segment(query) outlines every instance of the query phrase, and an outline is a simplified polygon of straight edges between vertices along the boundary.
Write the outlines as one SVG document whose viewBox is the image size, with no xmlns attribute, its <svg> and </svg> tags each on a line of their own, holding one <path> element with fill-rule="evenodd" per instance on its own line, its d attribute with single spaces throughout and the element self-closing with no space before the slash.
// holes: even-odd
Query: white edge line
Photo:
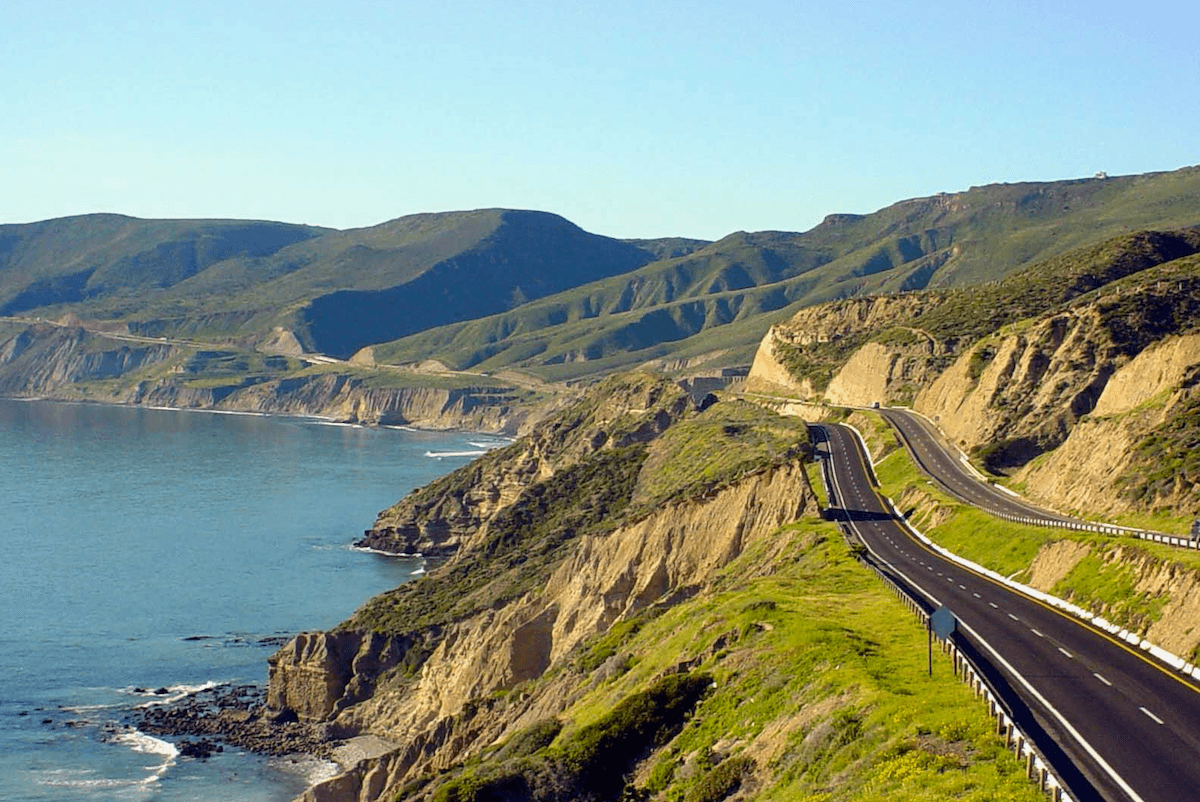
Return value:
<svg viewBox="0 0 1200 802">
<path fill-rule="evenodd" d="M 1024 677 L 969 625 L 959 619 L 957 623 L 1006 670 L 1044 707 L 1114 781 L 1120 787 L 1136 802 L 1145 802 L 1125 781 L 1095 750 L 1058 710 L 1050 704 Z M 867 549 L 881 562 L 909 582 L 911 586 L 927 598 L 931 603 L 938 604 L 938 600 L 900 570 L 877 554 L 862 536 L 853 520 L 847 518 L 847 522 L 854 530 Z M 831 471 L 834 483 L 837 484 L 836 475 Z M 901 515 L 901 519 L 907 526 L 907 521 Z"/>
</svg>

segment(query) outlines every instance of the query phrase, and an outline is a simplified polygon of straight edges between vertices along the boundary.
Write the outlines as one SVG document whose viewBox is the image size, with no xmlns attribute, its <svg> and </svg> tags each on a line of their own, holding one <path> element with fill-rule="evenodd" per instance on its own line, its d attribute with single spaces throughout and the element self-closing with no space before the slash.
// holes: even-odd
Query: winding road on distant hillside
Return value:
<svg viewBox="0 0 1200 802">
<path fill-rule="evenodd" d="M 989 483 L 981 477 L 961 458 L 956 459 L 940 442 L 929 423 L 919 415 L 911 411 L 898 408 L 883 408 L 876 411 L 896 429 L 903 443 L 919 466 L 940 486 L 953 497 L 989 512 L 1014 516 L 1026 516 L 1067 523 L 1082 521 L 1031 505 Z"/>
<path fill-rule="evenodd" d="M 1074 800 L 1114 802 L 1179 802 L 1198 798 L 1200 778 L 1200 685 L 1110 634 L 938 554 L 913 536 L 894 516 L 875 489 L 862 446 L 853 431 L 846 426 L 814 424 L 810 427 L 819 456 L 827 458 L 832 507 L 851 535 L 861 540 L 868 549 L 868 561 L 903 587 L 929 611 L 945 604 L 960 621 L 955 643 L 982 666 L 1020 728 L 1037 743 Z"/>
<path fill-rule="evenodd" d="M 898 407 L 875 409 L 896 430 L 900 440 L 923 471 L 948 494 L 993 515 L 1031 525 L 1054 526 L 1118 536 L 1130 536 L 1180 547 L 1196 549 L 1200 543 L 1172 534 L 1090 521 L 1036 506 L 1003 487 L 990 482 L 969 464 L 965 456 L 945 444 L 933 425 L 924 417 L 910 410 Z"/>
</svg>

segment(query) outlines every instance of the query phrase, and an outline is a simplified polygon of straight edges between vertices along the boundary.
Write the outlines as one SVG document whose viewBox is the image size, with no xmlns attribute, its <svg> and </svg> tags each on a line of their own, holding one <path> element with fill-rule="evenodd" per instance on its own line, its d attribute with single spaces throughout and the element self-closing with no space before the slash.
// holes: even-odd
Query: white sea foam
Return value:
<svg viewBox="0 0 1200 802">
<path fill-rule="evenodd" d="M 111 738 L 112 742 L 126 746 L 136 752 L 163 756 L 169 759 L 173 759 L 179 755 L 179 749 L 169 742 L 146 734 L 136 729 L 130 729 L 118 733 Z"/>
<path fill-rule="evenodd" d="M 426 573 L 424 566 L 422 566 L 410 573 L 413 576 L 422 575 Z"/>
<path fill-rule="evenodd" d="M 468 441 L 468 445 L 478 448 L 490 450 L 496 449 L 510 444 L 511 441 L 493 442 L 482 442 Z"/>
<path fill-rule="evenodd" d="M 224 684 L 223 682 L 211 681 L 197 685 L 179 684 L 166 687 L 168 694 L 158 694 L 153 691 L 142 691 L 139 695 L 151 697 L 149 701 L 137 706 L 139 709 L 173 703 L 201 691 L 212 689 Z M 139 693 L 133 689 L 125 689 L 130 693 Z"/>
<path fill-rule="evenodd" d="M 141 778 L 111 778 L 95 777 L 95 769 L 57 769 L 44 772 L 37 782 L 43 786 L 84 789 L 115 789 L 144 787 L 159 781 L 175 763 L 180 752 L 172 743 L 150 736 L 133 728 L 111 736 L 110 742 L 128 748 L 137 753 L 151 755 L 161 758 L 159 762 L 145 767 L 149 774 Z"/>
<path fill-rule="evenodd" d="M 487 450 L 472 450 L 468 451 L 450 451 L 440 452 L 426 451 L 424 456 L 430 458 L 455 457 L 480 456 L 488 453 Z"/>
<path fill-rule="evenodd" d="M 96 711 L 121 707 L 122 705 L 118 703 L 112 703 L 108 704 L 76 705 L 62 705 L 60 709 L 67 712 L 82 715 Z"/>
<path fill-rule="evenodd" d="M 383 556 L 410 559 L 419 559 L 423 557 L 422 553 L 398 553 L 362 546 L 349 544 L 345 547 L 352 551 L 382 555 Z"/>
</svg>

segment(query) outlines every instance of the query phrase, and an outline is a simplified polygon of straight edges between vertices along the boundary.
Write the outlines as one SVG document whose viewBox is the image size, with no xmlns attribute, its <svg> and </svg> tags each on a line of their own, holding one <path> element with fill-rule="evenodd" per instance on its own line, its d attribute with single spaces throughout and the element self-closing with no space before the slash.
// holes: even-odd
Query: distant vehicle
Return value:
<svg viewBox="0 0 1200 802">
<path fill-rule="evenodd" d="M 879 401 L 873 401 L 871 405 L 871 408 L 876 409 L 880 408 L 881 405 Z"/>
</svg>

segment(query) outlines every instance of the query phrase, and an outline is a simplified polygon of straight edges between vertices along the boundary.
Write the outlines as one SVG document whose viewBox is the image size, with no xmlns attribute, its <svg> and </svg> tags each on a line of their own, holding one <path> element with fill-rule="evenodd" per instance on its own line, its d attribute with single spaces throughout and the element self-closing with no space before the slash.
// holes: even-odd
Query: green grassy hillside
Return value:
<svg viewBox="0 0 1200 802">
<path fill-rule="evenodd" d="M 577 378 L 631 367 L 649 360 L 717 352 L 713 365 L 747 364 L 770 323 L 801 307 L 843 297 L 973 285 L 998 280 L 1021 268 L 1150 225 L 1166 228 L 1200 223 L 1200 169 L 1191 168 L 1170 173 L 1101 179 L 978 187 L 961 193 L 901 202 L 871 215 L 833 215 L 803 235 L 781 232 L 737 233 L 679 257 L 660 260 L 628 274 L 596 282 L 493 316 L 434 329 L 376 348 L 377 360 L 393 362 L 413 361 L 432 356 L 459 369 L 519 367 L 555 379 Z"/>
<path fill-rule="evenodd" d="M 290 331 L 306 350 L 347 357 L 365 345 L 376 345 L 375 360 L 398 364 L 435 358 L 454 368 L 493 371 L 514 367 L 553 379 L 589 378 L 655 360 L 707 357 L 711 368 L 747 364 L 768 326 L 802 306 L 851 296 L 988 284 L 1028 265 L 1143 228 L 1166 230 L 1200 223 L 1200 167 L 1175 172 L 1039 183 L 1000 184 L 901 202 L 867 215 L 834 214 L 808 232 L 736 232 L 712 244 L 680 238 L 623 241 L 593 235 L 552 214 L 494 209 L 409 216 L 365 229 L 334 231 L 271 223 L 212 221 L 144 221 L 104 214 L 0 228 L 0 313 L 120 321 L 139 334 L 255 346 L 277 329 Z"/>
<path fill-rule="evenodd" d="M 663 251 L 686 250 L 687 242 L 652 241 L 644 251 L 639 245 L 587 233 L 555 214 L 494 210 L 414 215 L 365 229 L 334 231 L 267 223 L 226 223 L 219 221 L 149 221 L 101 215 L 2 228 L 0 239 L 0 314 L 30 313 L 56 316 L 69 311 L 83 318 L 124 320 L 135 333 L 249 343 L 278 327 L 292 330 L 308 350 L 347 357 L 360 347 L 457 320 L 500 312 L 540 297 L 641 266 Z"/>
</svg>

